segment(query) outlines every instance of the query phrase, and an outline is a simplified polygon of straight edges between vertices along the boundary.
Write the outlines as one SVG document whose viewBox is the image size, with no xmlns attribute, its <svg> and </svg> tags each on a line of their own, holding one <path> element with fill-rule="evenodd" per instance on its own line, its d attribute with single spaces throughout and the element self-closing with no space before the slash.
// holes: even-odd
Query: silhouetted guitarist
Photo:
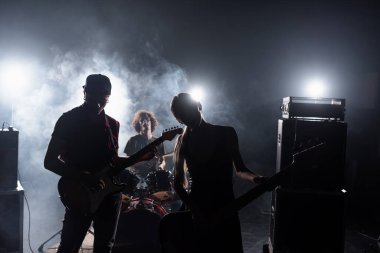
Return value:
<svg viewBox="0 0 380 253">
<path fill-rule="evenodd" d="M 117 152 L 118 146 L 119 122 L 104 113 L 104 109 L 109 99 L 111 92 L 111 83 L 108 77 L 98 74 L 87 76 L 84 88 L 84 103 L 63 114 L 57 121 L 47 150 L 44 163 L 45 168 L 61 176 L 60 182 L 61 188 L 64 192 L 60 192 L 62 200 L 73 205 L 66 205 L 66 209 L 61 236 L 61 241 L 58 249 L 58 253 L 77 253 L 90 226 L 93 221 L 95 237 L 94 244 L 94 252 L 111 252 L 118 219 L 121 196 L 119 192 L 113 193 L 114 186 L 111 175 L 113 171 L 109 168 L 127 167 L 139 161 L 152 158 L 155 154 L 150 151 L 143 155 L 127 158 L 119 157 Z M 97 202 L 94 206 L 90 198 L 96 192 L 100 197 L 93 198 Z M 110 193 L 105 189 L 109 189 Z"/>
<path fill-rule="evenodd" d="M 212 215 L 219 209 L 235 199 L 233 191 L 233 170 L 241 178 L 249 181 L 258 183 L 264 178 L 248 170 L 242 159 L 239 149 L 238 138 L 234 128 L 209 124 L 203 118 L 201 114 L 201 104 L 192 99 L 188 93 L 181 93 L 173 98 L 171 105 L 172 112 L 176 119 L 187 126 L 184 132 L 178 139 L 175 150 L 174 186 L 177 193 L 190 211 L 170 214 L 163 218 L 160 229 L 162 246 L 165 252 L 243 252 L 240 224 L 237 212 L 221 222 L 214 226 L 203 226 Z M 187 168 L 192 180 L 190 194 L 186 190 L 186 179 L 185 174 Z M 172 229 L 176 231 L 172 235 L 177 238 L 166 238 L 165 229 Z M 186 238 L 186 242 L 181 241 Z"/>
</svg>

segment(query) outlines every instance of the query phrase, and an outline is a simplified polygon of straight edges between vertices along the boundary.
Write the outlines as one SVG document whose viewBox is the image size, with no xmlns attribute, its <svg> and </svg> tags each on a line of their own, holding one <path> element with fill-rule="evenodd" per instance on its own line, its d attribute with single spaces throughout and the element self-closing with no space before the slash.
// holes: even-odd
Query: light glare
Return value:
<svg viewBox="0 0 380 253">
<path fill-rule="evenodd" d="M 14 96 L 25 89 L 31 81 L 32 79 L 33 68 L 31 64 L 26 62 L 21 62 L 11 61 L 9 62 L 4 62 L 0 64 L 0 68 L 2 73 L 0 76 L 0 80 L 1 90 L 3 94 L 7 94 L 11 96 Z"/>
<path fill-rule="evenodd" d="M 189 92 L 192 97 L 195 101 L 200 102 L 202 101 L 205 95 L 203 89 L 200 87 L 194 87 L 189 91 L 191 92 Z"/>
<path fill-rule="evenodd" d="M 320 97 L 324 95 L 325 89 L 325 83 L 323 80 L 319 79 L 313 79 L 309 81 L 307 85 L 307 96 L 314 97 Z"/>
</svg>

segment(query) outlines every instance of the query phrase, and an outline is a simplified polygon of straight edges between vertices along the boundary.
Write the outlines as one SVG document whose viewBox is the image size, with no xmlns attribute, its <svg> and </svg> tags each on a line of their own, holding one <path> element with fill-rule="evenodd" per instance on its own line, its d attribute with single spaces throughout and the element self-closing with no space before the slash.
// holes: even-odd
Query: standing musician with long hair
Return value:
<svg viewBox="0 0 380 253">
<path fill-rule="evenodd" d="M 202 105 L 186 93 L 180 93 L 172 99 L 171 110 L 175 118 L 181 123 L 187 125 L 184 133 L 178 138 L 175 151 L 174 186 L 177 193 L 190 211 L 177 213 L 167 217 L 160 228 L 162 242 L 164 250 L 171 252 L 243 252 L 240 224 L 237 211 L 227 218 L 212 226 L 204 226 L 209 218 L 221 208 L 234 200 L 233 183 L 233 169 L 241 179 L 259 183 L 264 178 L 250 171 L 245 165 L 240 154 L 237 135 L 233 127 L 213 125 L 205 121 L 201 115 Z M 190 173 L 191 181 L 190 194 L 186 189 L 186 169 Z M 165 238 L 165 232 L 168 228 L 175 230 L 173 238 Z M 177 214 L 178 220 L 174 219 Z M 170 243 L 169 240 L 175 238 Z"/>
</svg>

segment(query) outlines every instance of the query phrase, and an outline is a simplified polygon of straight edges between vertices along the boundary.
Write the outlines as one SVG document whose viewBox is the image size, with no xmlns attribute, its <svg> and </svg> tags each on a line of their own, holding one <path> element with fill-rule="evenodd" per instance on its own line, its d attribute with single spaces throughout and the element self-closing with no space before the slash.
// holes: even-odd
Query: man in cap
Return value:
<svg viewBox="0 0 380 253">
<path fill-rule="evenodd" d="M 100 253 L 111 252 L 115 235 L 121 200 L 120 192 L 106 194 L 99 202 L 95 210 L 91 212 L 84 212 L 76 206 L 66 204 L 64 199 L 70 197 L 68 193 L 75 195 L 77 190 L 78 196 L 82 194 L 81 189 L 82 185 L 89 186 L 88 191 L 98 193 L 107 188 L 106 181 L 97 175 L 106 168 L 126 167 L 140 161 L 152 158 L 154 154 L 151 150 L 139 157 L 127 158 L 118 156 L 118 146 L 119 122 L 106 114 L 104 110 L 111 94 L 111 83 L 109 77 L 99 74 L 88 75 L 84 87 L 84 103 L 63 114 L 56 123 L 46 154 L 44 162 L 45 168 L 59 175 L 64 179 L 72 180 L 66 188 L 67 194 L 60 191 L 61 197 L 66 206 L 60 244 L 57 252 L 64 253 L 77 253 L 92 222 L 94 230 L 94 253 Z M 88 203 L 89 199 L 84 198 L 77 200 L 78 204 Z M 76 182 L 80 182 L 78 188 L 74 187 Z"/>
</svg>

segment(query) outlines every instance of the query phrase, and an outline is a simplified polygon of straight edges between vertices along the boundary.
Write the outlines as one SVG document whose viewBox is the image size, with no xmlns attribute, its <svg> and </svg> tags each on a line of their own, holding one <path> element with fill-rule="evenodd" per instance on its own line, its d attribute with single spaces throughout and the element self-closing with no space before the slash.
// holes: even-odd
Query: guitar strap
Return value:
<svg viewBox="0 0 380 253">
<path fill-rule="evenodd" d="M 116 146 L 113 139 L 113 135 L 112 130 L 110 126 L 108 126 L 109 136 L 113 147 L 116 148 Z"/>
<path fill-rule="evenodd" d="M 108 138 L 110 142 L 111 143 L 109 143 L 108 143 L 110 150 L 111 150 L 115 153 L 113 154 L 117 154 L 117 146 L 115 142 L 114 141 L 113 134 L 110 123 L 109 122 L 107 118 L 107 115 L 105 115 L 105 126 L 108 130 L 109 138 Z M 112 145 L 110 146 L 109 144 L 110 144 Z"/>
<path fill-rule="evenodd" d="M 117 145 L 115 144 L 113 135 L 111 127 L 112 126 L 108 126 L 109 136 L 109 137 L 112 147 L 111 155 L 112 154 L 111 158 L 112 156 L 111 161 L 111 165 L 113 162 L 114 155 L 115 156 L 119 155 L 117 153 Z"/>
</svg>

